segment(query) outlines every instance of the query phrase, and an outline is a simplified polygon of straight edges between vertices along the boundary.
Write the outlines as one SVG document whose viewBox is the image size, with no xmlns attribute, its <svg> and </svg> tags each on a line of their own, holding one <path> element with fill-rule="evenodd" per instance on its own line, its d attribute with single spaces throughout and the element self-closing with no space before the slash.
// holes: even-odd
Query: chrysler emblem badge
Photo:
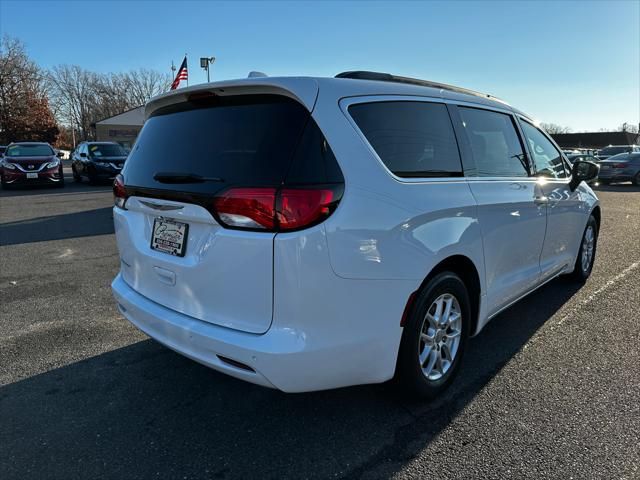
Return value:
<svg viewBox="0 0 640 480">
<path fill-rule="evenodd" d="M 29 170 L 30 169 L 33 169 L 34 167 L 34 165 L 28 165 Z"/>
</svg>

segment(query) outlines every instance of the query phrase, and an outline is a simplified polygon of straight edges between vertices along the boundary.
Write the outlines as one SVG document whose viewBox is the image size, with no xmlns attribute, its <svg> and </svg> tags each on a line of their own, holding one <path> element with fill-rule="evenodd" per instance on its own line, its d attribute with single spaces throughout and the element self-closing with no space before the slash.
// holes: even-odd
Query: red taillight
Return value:
<svg viewBox="0 0 640 480">
<path fill-rule="evenodd" d="M 215 199 L 213 205 L 215 211 L 224 225 L 240 228 L 259 229 L 273 230 L 275 224 L 275 208 L 276 188 L 231 188 Z"/>
<path fill-rule="evenodd" d="M 118 174 L 114 180 L 113 187 L 114 205 L 120 208 L 124 209 L 127 198 L 126 191 L 124 183 L 124 179 L 122 175 Z"/>
<path fill-rule="evenodd" d="M 293 189 L 283 188 L 279 193 L 279 202 L 277 216 L 279 226 L 281 230 L 291 230 L 301 228 L 316 223 L 329 216 L 331 212 L 331 207 L 334 201 L 334 192 L 330 189 Z"/>
<path fill-rule="evenodd" d="M 627 168 L 628 164 L 629 163 L 615 163 L 611 166 L 614 168 Z"/>
<path fill-rule="evenodd" d="M 320 222 L 329 216 L 340 199 L 342 189 L 323 188 L 232 188 L 224 192 L 213 201 L 213 210 L 223 225 L 232 228 L 253 229 L 271 231 L 288 231 L 304 228 Z"/>
</svg>

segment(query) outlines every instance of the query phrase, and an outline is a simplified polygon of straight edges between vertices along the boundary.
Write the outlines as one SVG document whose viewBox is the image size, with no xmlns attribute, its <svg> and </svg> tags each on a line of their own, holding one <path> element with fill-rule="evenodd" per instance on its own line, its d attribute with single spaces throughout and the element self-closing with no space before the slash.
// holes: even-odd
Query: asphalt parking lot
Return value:
<svg viewBox="0 0 640 480">
<path fill-rule="evenodd" d="M 640 188 L 627 184 L 599 188 L 604 213 L 596 264 L 590 281 L 581 289 L 560 278 L 497 317 L 470 345 L 461 376 L 444 397 L 431 404 L 415 403 L 397 394 L 389 385 L 364 386 L 309 394 L 286 394 L 240 382 L 196 364 L 155 343 L 126 322 L 117 312 L 108 287 L 119 266 L 111 216 L 112 195 L 109 186 L 76 185 L 68 178 L 66 188 L 0 191 L 0 479 L 84 478 L 509 478 L 640 478 Z"/>
</svg>

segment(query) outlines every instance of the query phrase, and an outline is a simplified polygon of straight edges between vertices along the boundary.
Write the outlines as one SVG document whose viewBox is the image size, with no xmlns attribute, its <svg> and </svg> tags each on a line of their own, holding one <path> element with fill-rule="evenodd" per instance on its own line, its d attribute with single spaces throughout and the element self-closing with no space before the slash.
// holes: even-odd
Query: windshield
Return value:
<svg viewBox="0 0 640 480">
<path fill-rule="evenodd" d="M 599 151 L 599 155 L 615 155 L 617 154 L 626 152 L 630 150 L 630 148 L 625 146 L 622 146 L 618 147 L 607 147 Z"/>
<path fill-rule="evenodd" d="M 120 157 L 128 155 L 123 148 L 123 147 L 118 144 L 93 144 L 88 147 L 91 157 Z"/>
<path fill-rule="evenodd" d="M 5 156 L 10 157 L 23 157 L 46 156 L 51 156 L 55 154 L 52 149 L 49 145 L 43 144 L 28 145 L 22 144 L 24 145 L 13 145 L 8 147 L 6 153 L 5 151 Z"/>
</svg>

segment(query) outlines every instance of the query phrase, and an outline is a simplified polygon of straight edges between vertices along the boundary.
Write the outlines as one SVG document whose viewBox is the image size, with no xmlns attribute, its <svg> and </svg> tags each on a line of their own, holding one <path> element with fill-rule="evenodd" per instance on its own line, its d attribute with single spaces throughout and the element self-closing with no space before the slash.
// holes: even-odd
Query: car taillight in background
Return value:
<svg viewBox="0 0 640 480">
<path fill-rule="evenodd" d="M 231 188 L 225 191 L 214 199 L 212 207 L 213 213 L 225 227 L 240 229 L 257 230 L 275 232 L 291 231 L 309 227 L 318 223 L 330 216 L 337 206 L 342 196 L 343 186 L 326 186 L 295 188 Z"/>
<path fill-rule="evenodd" d="M 127 198 L 126 191 L 124 183 L 124 179 L 122 175 L 118 174 L 114 180 L 113 187 L 114 201 L 114 205 L 124 210 Z"/>
<path fill-rule="evenodd" d="M 627 168 L 628 164 L 629 163 L 614 163 L 613 165 L 612 163 L 612 168 L 620 168 L 622 169 Z"/>
</svg>

